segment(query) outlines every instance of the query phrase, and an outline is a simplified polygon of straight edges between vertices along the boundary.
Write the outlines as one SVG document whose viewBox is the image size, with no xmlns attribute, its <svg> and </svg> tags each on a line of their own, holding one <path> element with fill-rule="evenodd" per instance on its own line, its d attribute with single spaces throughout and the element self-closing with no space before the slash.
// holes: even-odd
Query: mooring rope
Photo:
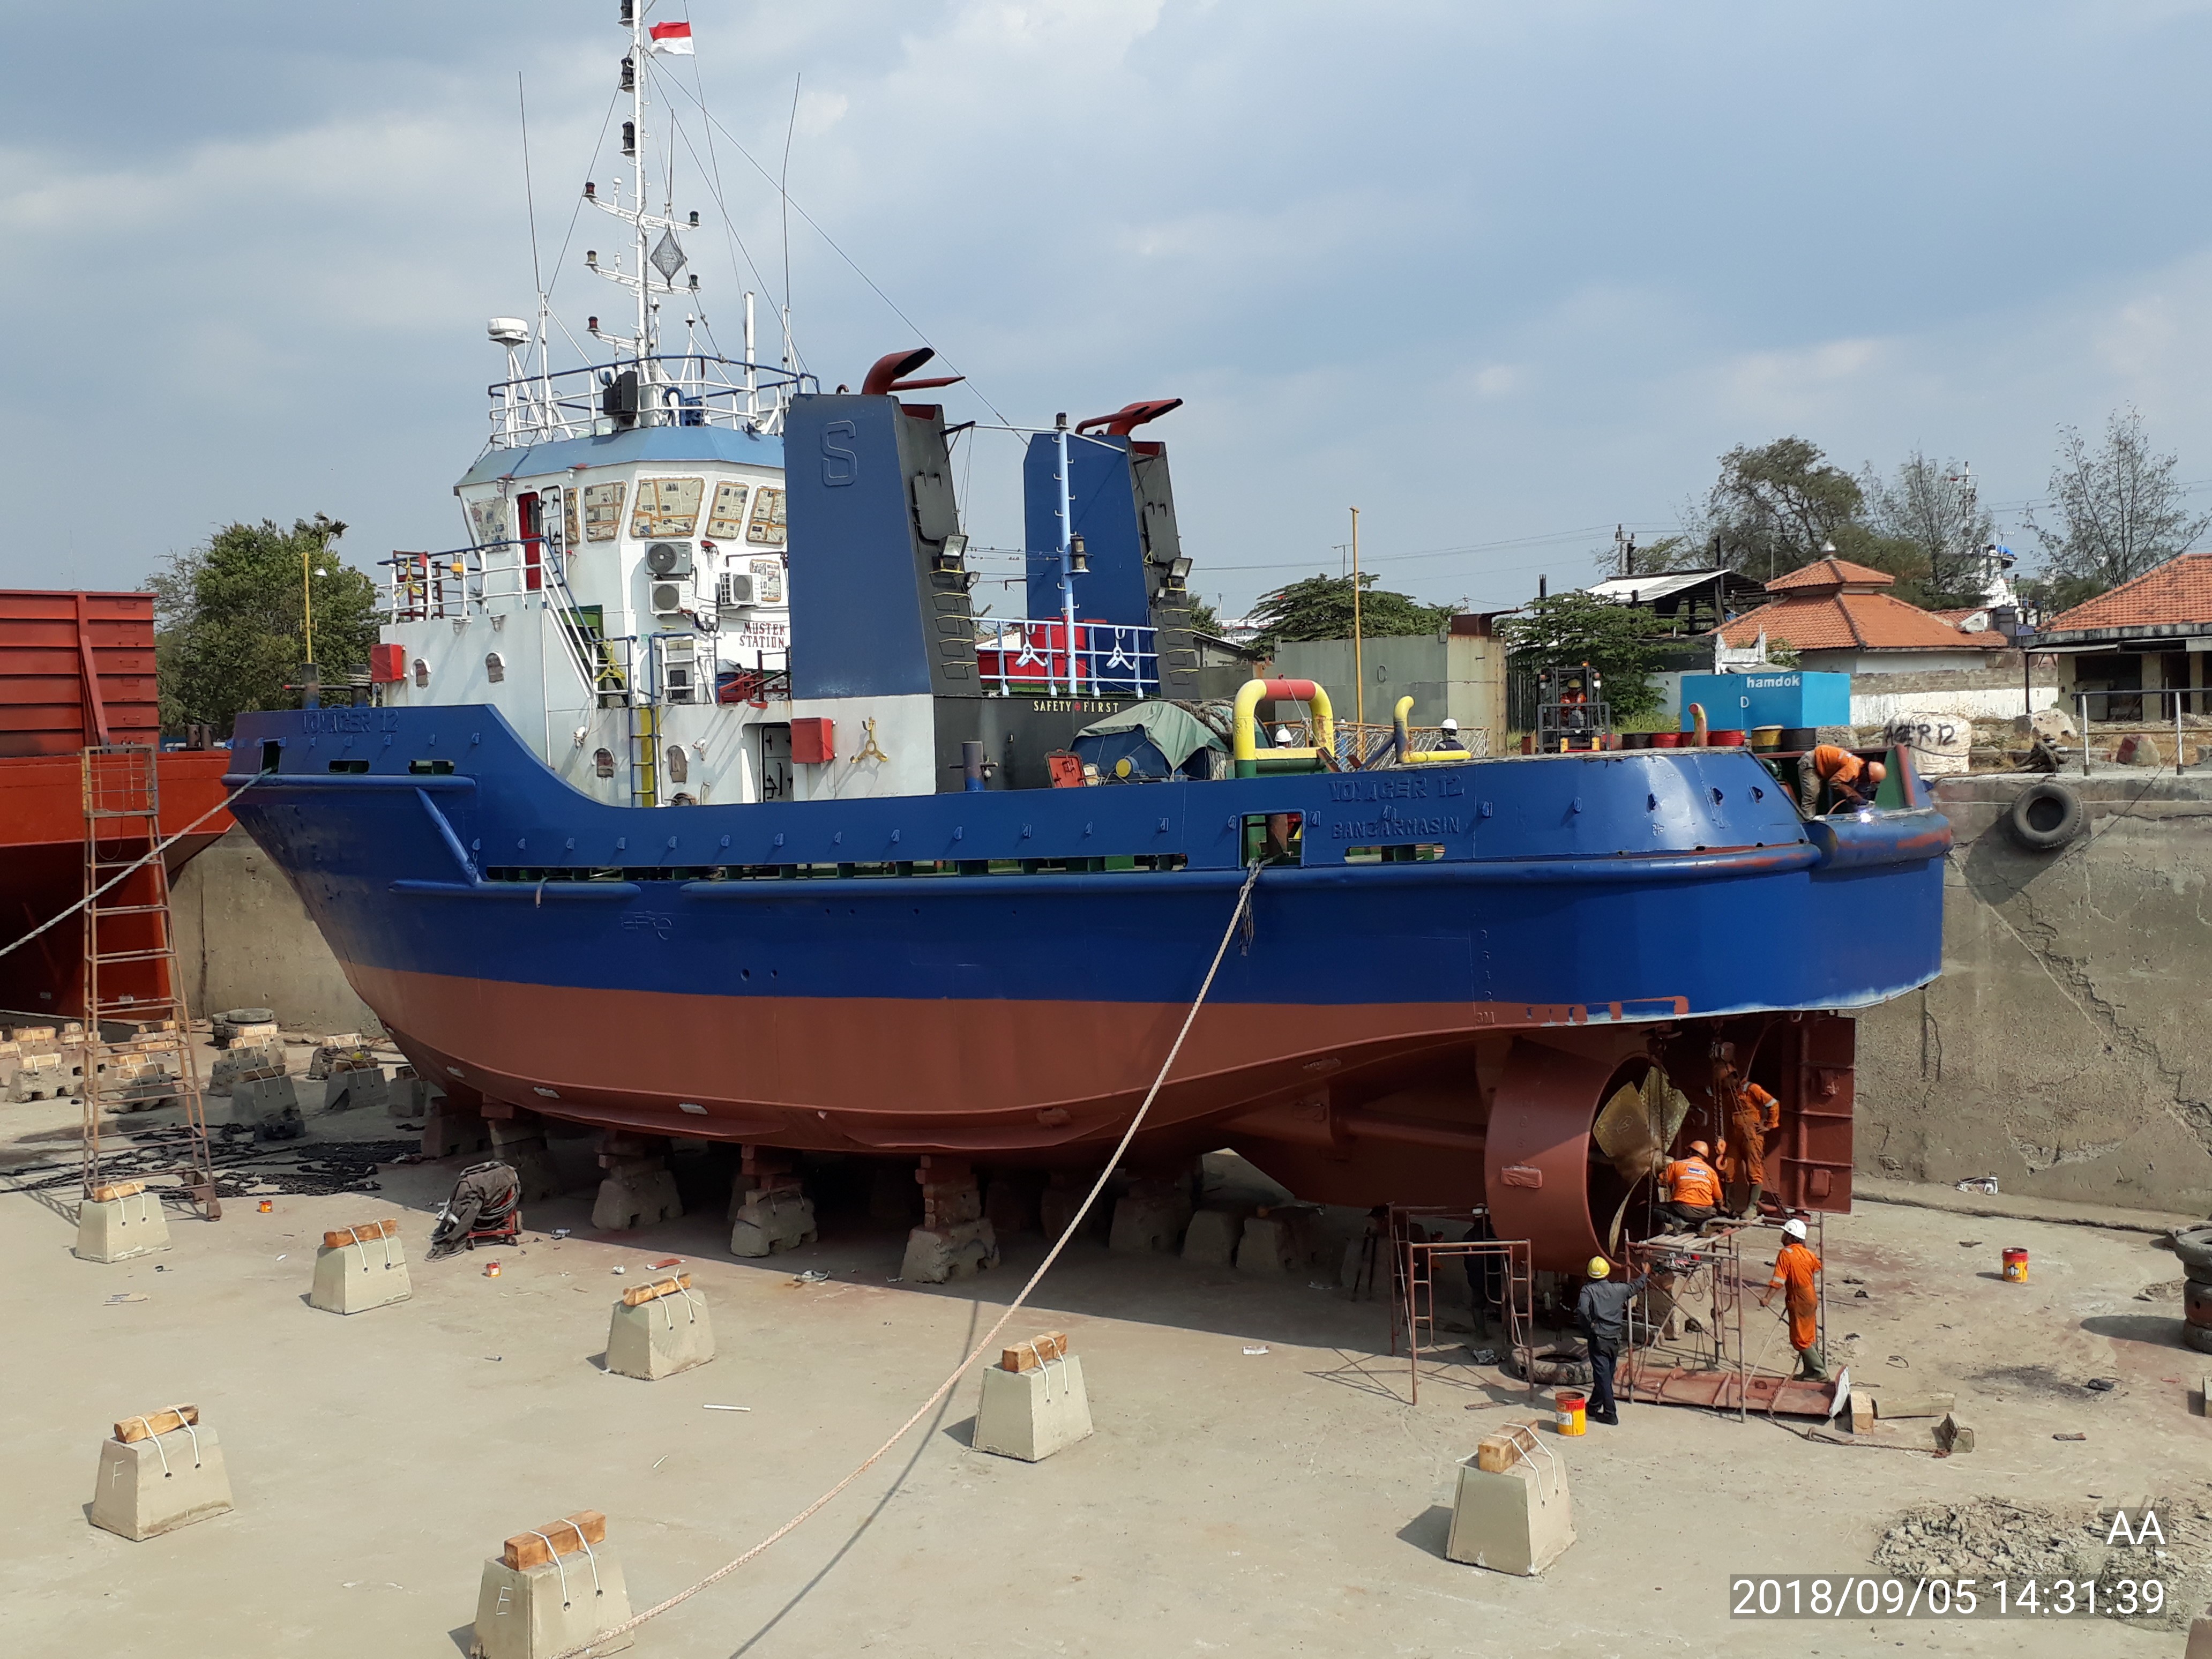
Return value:
<svg viewBox="0 0 2212 1659">
<path fill-rule="evenodd" d="M 1160 1070 L 1096 1182 L 1048 1252 L 1002 1316 L 951 1373 L 893 1434 L 854 1468 L 765 1539 L 696 1583 L 628 1620 L 554 1656 L 554 1659 L 578 1659 L 686 1601 L 754 1560 L 826 1506 L 891 1450 L 951 1392 L 1026 1302 L 1095 1204 L 1155 1101 L 1210 990 L 1230 944 L 1246 915 L 1251 894 L 1262 866 L 1255 863 L 1248 873 L 1209 969 Z"/>
</svg>

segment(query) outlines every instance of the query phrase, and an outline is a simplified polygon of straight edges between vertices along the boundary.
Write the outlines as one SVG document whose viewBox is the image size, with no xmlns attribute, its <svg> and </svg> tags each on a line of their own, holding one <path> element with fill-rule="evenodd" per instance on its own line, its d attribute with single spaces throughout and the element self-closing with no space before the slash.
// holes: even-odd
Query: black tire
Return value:
<svg viewBox="0 0 2212 1659">
<path fill-rule="evenodd" d="M 2171 1247 L 2187 1271 L 2189 1278 L 2201 1283 L 2212 1282 L 2212 1224 L 2180 1230 L 2172 1235 Z"/>
<path fill-rule="evenodd" d="M 2182 1328 L 2185 1343 L 2199 1352 L 2212 1353 L 2212 1327 L 2185 1325 Z"/>
<path fill-rule="evenodd" d="M 2074 840 L 2082 830 L 2085 816 L 2080 799 L 2064 785 L 2046 781 L 2030 785 L 2015 798 L 2003 820 L 2009 834 L 2019 845 L 2030 851 L 2043 852 L 2057 850 Z"/>
</svg>

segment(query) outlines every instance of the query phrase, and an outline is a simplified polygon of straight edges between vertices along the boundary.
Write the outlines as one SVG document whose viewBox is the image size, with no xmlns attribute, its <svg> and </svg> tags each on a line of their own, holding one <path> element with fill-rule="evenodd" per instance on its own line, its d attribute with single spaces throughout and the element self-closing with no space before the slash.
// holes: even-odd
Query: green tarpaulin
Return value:
<svg viewBox="0 0 2212 1659">
<path fill-rule="evenodd" d="M 1180 769 L 1192 754 L 1208 747 L 1226 754 L 1229 746 L 1224 738 L 1185 708 L 1172 702 L 1156 701 L 1141 703 L 1085 727 L 1079 736 L 1100 736 L 1140 730 L 1161 753 L 1170 768 Z"/>
</svg>

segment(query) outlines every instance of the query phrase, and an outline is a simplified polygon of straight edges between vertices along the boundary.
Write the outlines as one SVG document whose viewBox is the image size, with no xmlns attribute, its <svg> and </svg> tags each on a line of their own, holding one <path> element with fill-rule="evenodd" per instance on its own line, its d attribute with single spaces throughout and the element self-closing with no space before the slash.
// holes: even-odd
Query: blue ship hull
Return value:
<svg viewBox="0 0 2212 1659">
<path fill-rule="evenodd" d="M 1926 984 L 1938 971 L 1945 824 L 1904 771 L 1906 810 L 1807 823 L 1760 763 L 1738 750 L 1652 750 L 1495 760 L 1403 770 L 805 803 L 625 809 L 585 799 L 550 774 L 489 708 L 316 709 L 241 716 L 233 753 L 265 769 L 234 811 L 295 886 L 358 991 L 419 1066 L 459 1097 L 611 1127 L 837 1152 L 967 1152 L 985 1159 L 1095 1166 L 1151 1082 L 1226 924 L 1256 824 L 1299 815 L 1298 855 L 1259 878 L 1248 940 L 1231 951 L 1138 1150 L 1159 1161 L 1231 1143 L 1309 1195 L 1346 1201 L 1481 1201 L 1541 1210 L 1542 1258 L 1583 1248 L 1607 1193 L 1587 1133 L 1605 1094 L 1658 1063 L 1680 1082 L 1725 1039 L 1785 1103 L 1792 1201 L 1840 1209 L 1849 1202 L 1850 1022 L 1832 1017 Z M 1419 848 L 1420 861 L 1363 862 L 1352 849 Z"/>
</svg>

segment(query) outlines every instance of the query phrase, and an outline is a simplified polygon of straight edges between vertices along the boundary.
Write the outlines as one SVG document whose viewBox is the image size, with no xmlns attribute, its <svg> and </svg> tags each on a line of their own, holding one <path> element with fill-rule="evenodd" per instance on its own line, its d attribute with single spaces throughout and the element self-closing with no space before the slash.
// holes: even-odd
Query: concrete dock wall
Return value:
<svg viewBox="0 0 2212 1659">
<path fill-rule="evenodd" d="M 190 1006 L 198 1016 L 239 1006 L 271 1007 L 286 1029 L 374 1033 L 382 1029 L 353 990 L 288 882 L 241 829 L 234 828 L 186 866 L 175 882 L 172 898 Z"/>
<path fill-rule="evenodd" d="M 2004 829 L 2003 814 L 2029 779 L 1966 775 L 1935 784 L 1957 838 L 1947 869 L 1944 969 L 1936 984 L 1860 1018 L 1856 1163 L 1869 1175 L 1942 1182 L 1994 1174 L 2003 1193 L 2204 1214 L 2212 1212 L 2212 780 L 2148 770 L 2100 768 L 2096 777 L 2062 776 L 2087 809 L 2083 832 L 2056 854 L 2024 851 Z M 1820 940 L 1796 940 L 1785 948 L 1820 949 Z"/>
</svg>

